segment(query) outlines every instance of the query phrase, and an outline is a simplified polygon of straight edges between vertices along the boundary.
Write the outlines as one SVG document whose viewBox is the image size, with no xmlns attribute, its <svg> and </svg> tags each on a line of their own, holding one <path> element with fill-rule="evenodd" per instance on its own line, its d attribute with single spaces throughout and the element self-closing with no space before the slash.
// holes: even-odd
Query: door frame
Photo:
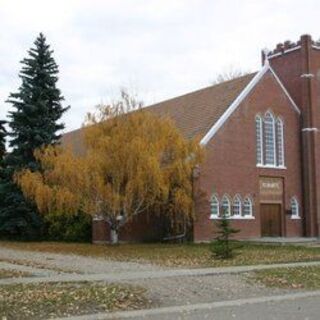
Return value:
<svg viewBox="0 0 320 320">
<path fill-rule="evenodd" d="M 286 227 L 286 216 L 285 212 L 286 194 L 286 180 L 284 176 L 280 175 L 275 175 L 259 174 L 259 180 L 265 178 L 271 178 L 282 180 L 282 196 L 277 199 L 267 200 L 269 199 L 261 199 L 260 190 L 259 193 L 259 205 L 260 231 L 260 235 L 262 238 L 262 232 L 261 234 L 262 229 L 261 216 L 261 205 L 264 204 L 275 204 L 280 205 L 280 237 L 286 237 L 287 232 Z"/>
<path fill-rule="evenodd" d="M 262 205 L 267 205 L 267 204 L 280 206 L 279 207 L 280 209 L 279 215 L 280 213 L 279 221 L 280 225 L 279 228 L 280 232 L 279 237 L 283 237 L 284 236 L 284 232 L 283 225 L 284 225 L 283 220 L 283 203 L 280 201 L 264 201 L 260 202 L 259 213 L 260 211 L 260 233 L 261 237 L 263 237 L 262 232 L 262 211 L 261 209 Z M 271 235 L 270 237 L 272 237 Z"/>
</svg>

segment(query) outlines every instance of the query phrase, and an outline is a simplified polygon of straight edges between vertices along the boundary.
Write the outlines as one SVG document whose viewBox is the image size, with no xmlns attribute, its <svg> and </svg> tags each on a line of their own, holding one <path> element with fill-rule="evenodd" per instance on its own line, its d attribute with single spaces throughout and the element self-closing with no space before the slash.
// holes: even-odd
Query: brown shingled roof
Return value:
<svg viewBox="0 0 320 320">
<path fill-rule="evenodd" d="M 163 116 L 168 116 L 173 120 L 178 128 L 186 138 L 192 138 L 196 136 L 203 137 L 221 116 L 246 86 L 252 79 L 256 73 L 252 73 L 241 77 L 199 90 L 168 100 L 152 105 L 147 107 L 147 110 Z M 73 148 L 79 152 L 83 147 L 82 129 L 69 132 L 63 135 L 62 140 L 62 144 L 72 144 Z"/>
</svg>

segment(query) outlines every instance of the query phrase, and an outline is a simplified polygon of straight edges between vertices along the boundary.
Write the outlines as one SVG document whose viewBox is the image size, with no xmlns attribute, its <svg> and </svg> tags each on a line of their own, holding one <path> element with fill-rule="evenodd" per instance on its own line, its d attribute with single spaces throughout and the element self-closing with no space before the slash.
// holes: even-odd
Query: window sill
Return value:
<svg viewBox="0 0 320 320">
<path fill-rule="evenodd" d="M 293 220 L 301 220 L 301 217 L 299 216 L 291 216 L 290 219 Z"/>
<path fill-rule="evenodd" d="M 253 220 L 256 218 L 253 216 L 230 216 L 226 218 L 229 220 Z M 220 220 L 223 218 L 215 215 L 211 215 L 210 218 L 210 219 L 215 220 Z"/>
<path fill-rule="evenodd" d="M 258 168 L 262 168 L 277 169 L 281 169 L 283 170 L 288 168 L 285 166 L 281 166 L 265 165 L 258 164 L 256 165 Z"/>
</svg>

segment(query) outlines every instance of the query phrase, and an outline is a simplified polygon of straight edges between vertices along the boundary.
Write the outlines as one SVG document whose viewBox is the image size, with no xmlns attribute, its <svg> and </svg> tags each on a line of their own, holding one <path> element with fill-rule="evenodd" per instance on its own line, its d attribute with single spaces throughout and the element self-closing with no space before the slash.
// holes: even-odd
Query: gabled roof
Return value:
<svg viewBox="0 0 320 320">
<path fill-rule="evenodd" d="M 217 121 L 236 98 L 243 90 L 255 75 L 257 73 L 253 73 L 199 90 L 147 107 L 147 110 L 152 112 L 161 116 L 166 116 L 170 117 L 181 132 L 186 138 L 193 138 L 197 136 L 201 139 Z"/>
<path fill-rule="evenodd" d="M 206 145 L 209 141 L 256 85 L 269 70 L 281 88 L 287 96 L 293 108 L 299 113 L 301 112 L 290 96 L 288 92 L 266 59 L 266 63 L 259 72 L 250 74 L 199 90 L 168 100 L 146 107 L 147 110 L 160 116 L 167 116 L 172 119 L 185 138 L 189 138 L 200 137 L 202 145 Z M 84 152 L 82 129 L 69 132 L 63 135 L 62 140 L 62 144 L 71 144 L 76 153 L 80 153 Z"/>
<path fill-rule="evenodd" d="M 252 73 L 247 75 L 199 90 L 165 101 L 146 107 L 147 110 L 160 116 L 167 116 L 171 118 L 177 127 L 186 138 L 193 138 L 197 136 L 202 139 L 209 130 L 220 118 L 232 103 L 250 82 L 254 77 L 256 73 Z M 62 138 L 62 144 L 71 144 L 76 152 L 83 152 L 83 143 L 82 130 L 78 129 L 64 134 Z"/>
</svg>

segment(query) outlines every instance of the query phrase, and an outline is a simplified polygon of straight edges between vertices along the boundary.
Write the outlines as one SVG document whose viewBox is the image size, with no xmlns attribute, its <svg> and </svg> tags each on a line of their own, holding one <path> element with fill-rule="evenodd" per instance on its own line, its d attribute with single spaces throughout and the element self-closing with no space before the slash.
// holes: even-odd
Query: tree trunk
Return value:
<svg viewBox="0 0 320 320">
<path fill-rule="evenodd" d="M 118 244 L 118 230 L 114 229 L 111 229 L 110 233 L 111 243 L 112 244 Z"/>
</svg>

